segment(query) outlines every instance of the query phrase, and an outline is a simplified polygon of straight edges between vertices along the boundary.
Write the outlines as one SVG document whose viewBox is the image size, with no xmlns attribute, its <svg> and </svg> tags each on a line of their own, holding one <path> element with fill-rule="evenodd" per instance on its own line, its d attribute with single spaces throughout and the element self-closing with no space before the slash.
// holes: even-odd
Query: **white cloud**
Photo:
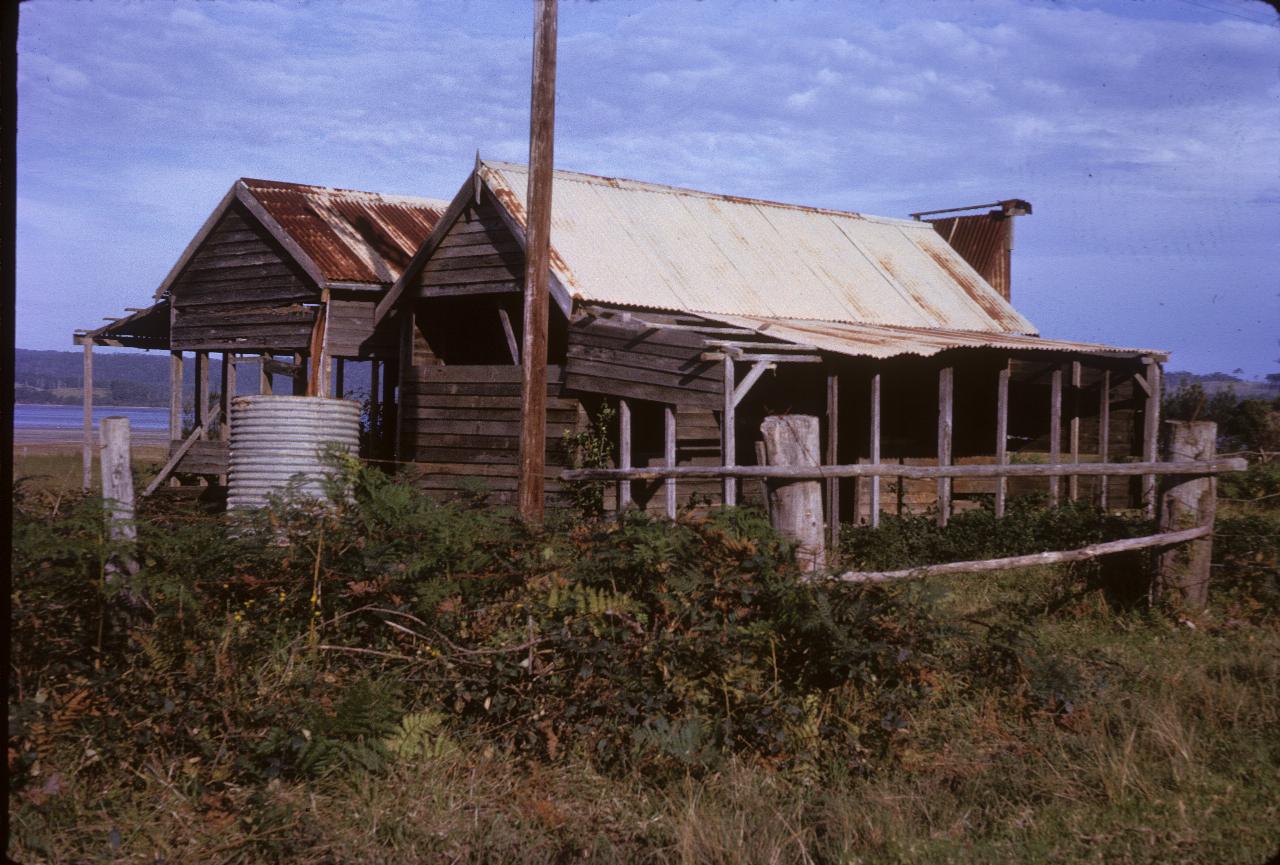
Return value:
<svg viewBox="0 0 1280 865">
<path fill-rule="evenodd" d="M 1020 247 L 1058 256 L 1099 248 L 1119 257 L 1131 250 L 1196 249 L 1206 241 L 1257 258 L 1262 238 L 1280 233 L 1273 201 L 1280 196 L 1280 87 L 1274 74 L 1280 29 L 1186 7 L 969 0 L 859 6 L 708 2 L 562 4 L 556 152 L 561 163 L 582 170 L 889 214 L 1015 194 L 1034 200 L 1036 213 L 1020 231 Z M 123 202 L 134 210 L 122 228 L 72 240 L 81 256 L 110 258 L 123 230 L 138 247 L 179 250 L 233 177 L 248 174 L 449 197 L 455 191 L 476 147 L 494 158 L 522 159 L 526 150 L 530 20 L 524 5 L 492 0 L 435 3 L 287 4 L 225 2 L 159 6 L 97 3 L 25 5 L 22 36 L 20 170 L 26 243 L 54 244 L 58 212 L 93 212 L 86 226 L 107 226 Z M 1047 311 L 1058 332 L 1087 339 L 1110 289 L 1103 269 L 1076 283 L 1082 302 Z M 93 317 L 135 304 L 133 281 L 121 280 L 91 299 Z M 28 345 L 47 328 L 59 343 L 85 305 L 71 302 L 54 323 L 24 326 Z M 71 272 L 23 272 L 19 276 L 63 293 L 76 282 Z M 1234 230 L 1206 229 L 1206 213 Z M 1188 278 L 1170 270 L 1162 278 L 1173 286 Z M 1193 300 L 1203 288 L 1189 284 L 1179 290 Z"/>
</svg>

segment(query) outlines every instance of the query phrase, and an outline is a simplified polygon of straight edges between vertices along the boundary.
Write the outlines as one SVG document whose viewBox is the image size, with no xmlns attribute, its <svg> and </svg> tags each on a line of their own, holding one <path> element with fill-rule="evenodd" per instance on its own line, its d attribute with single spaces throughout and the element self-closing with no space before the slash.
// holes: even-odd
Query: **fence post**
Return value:
<svg viewBox="0 0 1280 865">
<path fill-rule="evenodd" d="M 822 485 L 818 480 L 786 481 L 771 480 L 767 485 L 771 523 L 782 534 L 799 542 L 797 558 L 803 570 L 817 570 L 825 566 L 825 552 Z M 761 426 L 767 463 L 771 466 L 820 466 L 820 447 L 819 420 L 815 415 L 766 416 Z"/>
<path fill-rule="evenodd" d="M 1183 606 L 1194 609 L 1202 608 L 1207 604 L 1213 536 L 1209 536 L 1164 549 L 1157 554 L 1154 595 L 1165 600 L 1177 598 Z M 1169 532 L 1213 524 L 1216 508 L 1216 480 L 1211 476 L 1164 475 L 1161 479 L 1159 500 L 1159 531 Z M 1210 460 L 1216 455 L 1216 423 L 1204 421 L 1167 421 L 1165 425 L 1164 456 L 1165 461 Z"/>
<path fill-rule="evenodd" d="M 114 416 L 103 418 L 100 424 L 100 467 L 109 537 L 114 541 L 120 541 L 131 547 L 137 535 L 134 519 L 134 491 L 130 447 L 130 423 L 127 417 Z M 111 581 L 115 572 L 122 569 L 128 576 L 136 573 L 138 566 L 131 553 L 125 554 L 119 562 L 119 567 L 109 564 L 107 580 Z"/>
</svg>

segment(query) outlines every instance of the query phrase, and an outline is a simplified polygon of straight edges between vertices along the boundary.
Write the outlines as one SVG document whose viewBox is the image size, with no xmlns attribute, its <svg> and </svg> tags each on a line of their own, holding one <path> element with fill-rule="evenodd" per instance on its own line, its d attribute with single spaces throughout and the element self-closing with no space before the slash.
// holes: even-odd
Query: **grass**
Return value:
<svg viewBox="0 0 1280 865">
<path fill-rule="evenodd" d="M 31 489 L 50 492 L 56 494 L 80 490 L 83 477 L 81 445 L 40 443 L 18 443 L 14 445 L 13 466 L 15 479 L 25 482 Z M 132 455 L 136 479 L 149 478 L 163 465 L 169 453 L 165 445 L 142 445 L 134 447 Z M 92 489 L 100 489 L 101 479 L 99 462 L 95 455 L 92 470 Z"/>
<path fill-rule="evenodd" d="M 1034 625 L 1052 657 L 1075 671 L 1078 704 L 1066 713 L 1044 706 L 1013 707 L 995 695 L 954 690 L 932 710 L 916 717 L 899 765 L 874 777 L 823 782 L 736 760 L 710 776 L 654 784 L 640 776 L 604 777 L 579 760 L 549 765 L 497 757 L 477 744 L 438 758 L 406 761 L 390 771 L 308 783 L 273 781 L 255 789 L 233 787 L 212 793 L 188 782 L 187 766 L 170 764 L 92 768 L 87 752 L 64 770 L 55 794 L 27 793 L 11 799 L 11 855 L 22 861 L 67 862 L 108 855 L 116 862 L 189 861 L 387 862 L 458 861 L 989 863 L 993 862 L 1262 863 L 1277 851 L 1280 835 L 1280 637 L 1274 623 L 1250 624 L 1211 614 L 1194 629 L 1157 616 L 1114 613 L 1094 594 Z M 1053 575 L 1041 572 L 948 581 L 940 602 L 958 617 L 980 617 L 1002 603 L 1050 602 Z"/>
<path fill-rule="evenodd" d="M 26 669 L 11 670 L 12 706 L 34 713 L 49 744 L 23 785 L 10 787 L 9 857 L 22 862 L 332 862 L 913 863 L 1264 863 L 1280 852 L 1280 619 L 1273 595 L 1220 568 L 1211 609 L 1195 616 L 1117 603 L 1107 587 L 1068 569 L 1041 569 L 934 580 L 909 598 L 931 618 L 949 623 L 945 653 L 969 662 L 928 666 L 930 697 L 908 708 L 883 754 L 854 768 L 841 754 L 815 750 L 812 758 L 781 761 L 740 753 L 689 771 L 606 770 L 590 759 L 590 743 L 565 740 L 551 756 L 505 751 L 492 733 L 456 724 L 435 756 L 401 756 L 373 769 L 352 768 L 309 777 L 236 775 L 223 731 L 246 706 L 267 710 L 304 686 L 314 704 L 331 699 L 324 682 L 345 674 L 339 660 L 307 648 L 295 629 L 263 633 L 258 653 L 240 661 L 230 647 L 250 627 L 228 606 L 208 668 L 174 669 L 150 680 L 159 690 L 134 697 L 147 711 L 91 697 L 90 670 L 44 686 Z M 222 703 L 200 735 L 208 750 L 128 749 L 94 731 L 141 738 L 184 715 L 163 701 L 193 699 L 190 688 L 206 690 Z M 377 680 L 390 681 L 398 668 L 375 658 L 362 668 Z M 299 550 L 299 568 L 309 579 L 319 548 Z M 119 671 L 119 680 L 146 675 L 137 660 Z M 57 617 L 22 597 L 24 612 Z M 1271 511 L 1268 523 L 1280 534 L 1280 514 Z M 252 586 L 266 571 L 240 576 Z"/>
</svg>

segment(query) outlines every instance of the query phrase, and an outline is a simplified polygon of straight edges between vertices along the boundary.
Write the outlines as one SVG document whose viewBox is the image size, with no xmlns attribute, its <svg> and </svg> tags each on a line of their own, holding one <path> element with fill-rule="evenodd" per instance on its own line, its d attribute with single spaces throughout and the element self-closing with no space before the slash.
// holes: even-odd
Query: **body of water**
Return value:
<svg viewBox="0 0 1280 865">
<path fill-rule="evenodd" d="M 83 406 L 75 405 L 14 404 L 14 430 L 81 430 L 83 426 Z M 129 418 L 131 431 L 148 432 L 168 432 L 168 409 L 164 407 L 95 406 L 92 410 L 95 430 L 103 417 L 121 416 Z"/>
</svg>

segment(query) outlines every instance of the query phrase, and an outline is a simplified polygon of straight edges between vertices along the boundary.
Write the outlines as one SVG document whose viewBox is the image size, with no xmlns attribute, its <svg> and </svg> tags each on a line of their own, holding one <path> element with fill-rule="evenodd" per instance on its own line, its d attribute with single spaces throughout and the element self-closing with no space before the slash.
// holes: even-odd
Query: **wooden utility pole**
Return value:
<svg viewBox="0 0 1280 865">
<path fill-rule="evenodd" d="M 522 363 L 522 407 L 519 452 L 518 500 L 521 516 L 528 522 L 541 522 L 544 512 L 546 419 L 549 240 L 551 218 L 557 15 L 557 0 L 536 0 L 534 33 L 527 202 L 526 261 L 523 304 Z"/>
</svg>

